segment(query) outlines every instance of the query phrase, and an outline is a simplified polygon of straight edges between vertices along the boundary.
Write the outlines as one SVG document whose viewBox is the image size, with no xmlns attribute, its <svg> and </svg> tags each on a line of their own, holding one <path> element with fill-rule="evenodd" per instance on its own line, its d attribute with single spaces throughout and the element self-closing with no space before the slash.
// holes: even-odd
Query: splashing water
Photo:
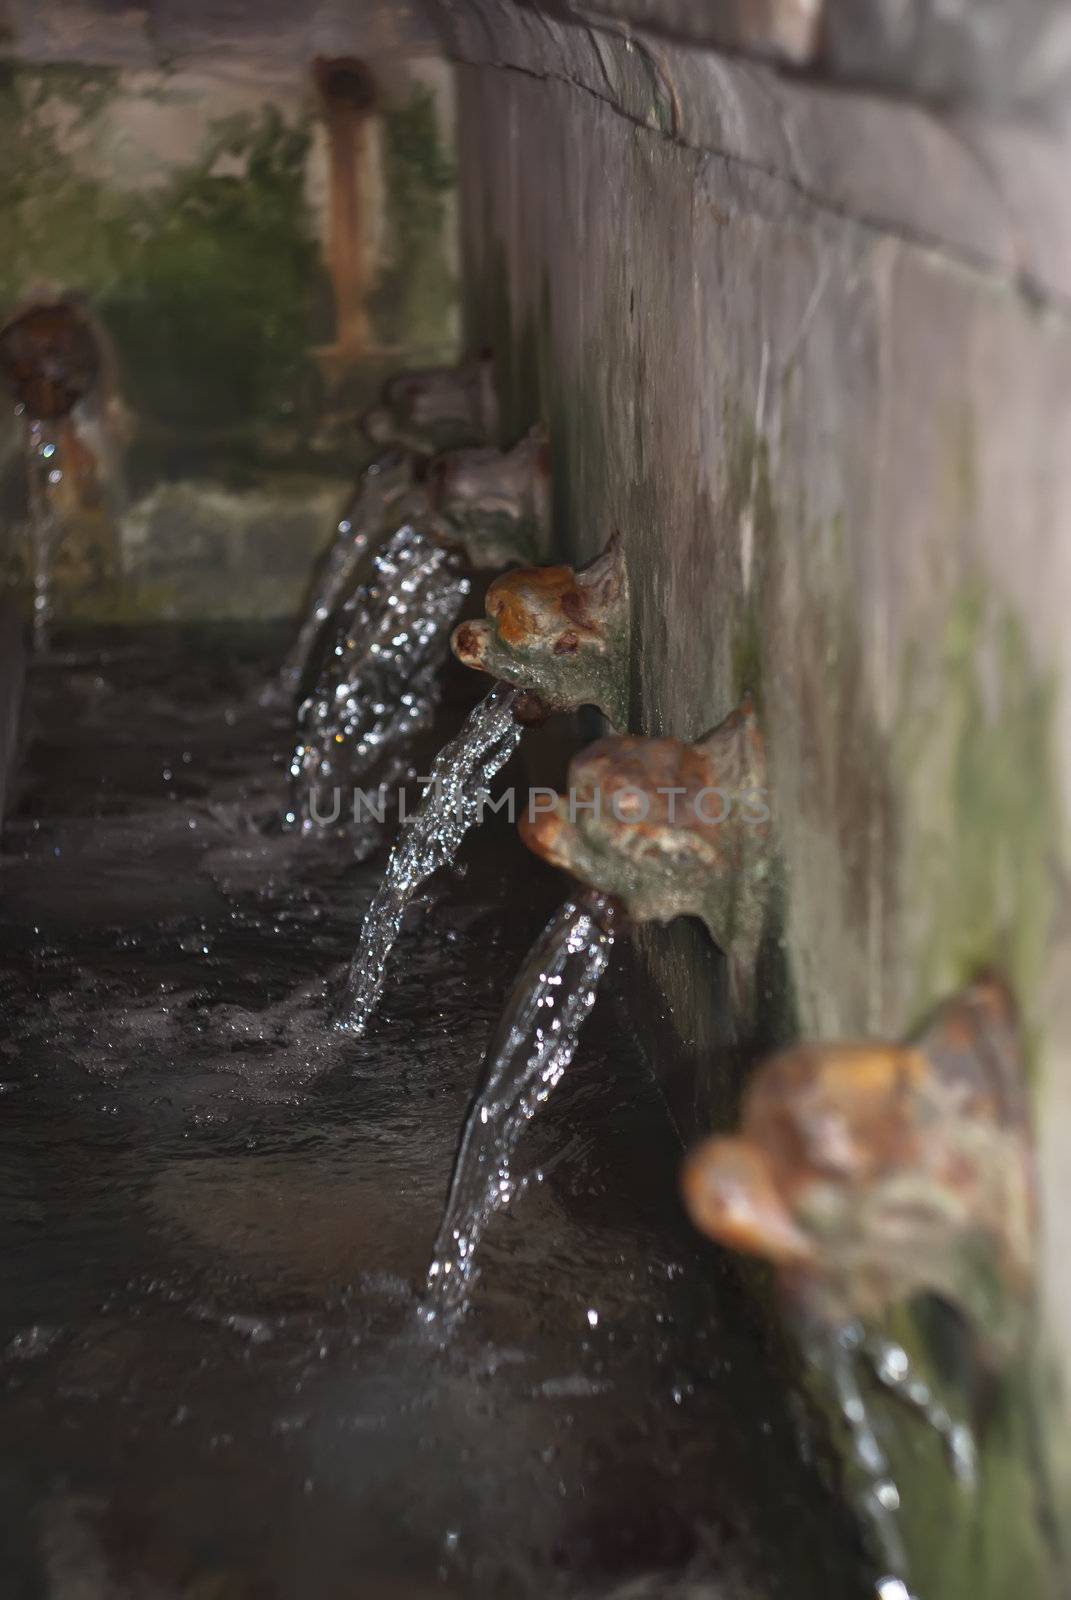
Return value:
<svg viewBox="0 0 1071 1600">
<path fill-rule="evenodd" d="M 470 586 L 454 556 L 410 524 L 404 524 L 375 557 L 373 576 L 344 607 L 339 632 L 312 694 L 303 703 L 298 714 L 298 739 L 289 767 L 293 790 L 283 824 L 307 832 L 341 822 L 347 811 L 370 798 L 356 787 L 373 780 L 381 791 L 405 771 L 399 748 L 430 725 L 439 696 L 439 668 L 448 648 L 449 635 Z"/>
<path fill-rule="evenodd" d="M 48 650 L 54 616 L 53 579 L 54 560 L 61 527 L 54 503 L 54 493 L 63 476 L 59 446 L 51 430 L 34 418 L 25 423 L 25 451 L 29 514 L 30 564 L 33 597 L 32 620 L 34 649 L 40 653 Z"/>
<path fill-rule="evenodd" d="M 955 1476 L 968 1487 L 974 1482 L 973 1442 L 965 1429 L 956 1428 L 922 1382 L 911 1375 L 909 1357 L 902 1347 L 890 1341 L 879 1341 L 872 1349 L 861 1324 L 849 1323 L 833 1330 L 814 1325 L 803 1327 L 804 1348 L 811 1363 L 826 1376 L 846 1430 L 849 1483 L 876 1557 L 882 1562 L 884 1573 L 875 1583 L 876 1600 L 919 1600 L 907 1578 L 907 1552 L 900 1520 L 901 1493 L 877 1433 L 856 1371 L 861 1360 L 869 1364 L 878 1381 L 924 1417 L 940 1433 Z"/>
<path fill-rule="evenodd" d="M 426 1322 L 451 1321 L 464 1312 L 477 1275 L 476 1259 L 482 1236 L 491 1217 L 521 1193 L 525 1183 L 514 1178 L 513 1158 L 522 1133 L 562 1078 L 575 1053 L 581 1028 L 593 1005 L 614 944 L 615 902 L 595 893 L 567 903 L 549 923 L 522 970 L 487 1055 L 481 1087 L 469 1111 L 428 1276 L 423 1315 Z"/>
<path fill-rule="evenodd" d="M 326 626 L 354 587 L 364 562 L 383 531 L 386 515 L 412 483 L 411 458 L 397 451 L 382 457 L 365 468 L 357 493 L 338 523 L 335 538 L 321 570 L 309 606 L 280 672 L 279 689 L 286 697 L 298 694 Z"/>
<path fill-rule="evenodd" d="M 420 805 L 394 845 L 382 883 L 366 915 L 348 979 L 340 1026 L 360 1034 L 373 1014 L 383 989 L 389 956 L 399 934 L 406 909 L 427 879 L 454 859 L 467 832 L 481 823 L 490 783 L 516 751 L 523 732 L 513 713 L 519 690 L 498 683 L 470 714 L 458 736 L 447 744 L 436 759 L 429 784 Z"/>
</svg>

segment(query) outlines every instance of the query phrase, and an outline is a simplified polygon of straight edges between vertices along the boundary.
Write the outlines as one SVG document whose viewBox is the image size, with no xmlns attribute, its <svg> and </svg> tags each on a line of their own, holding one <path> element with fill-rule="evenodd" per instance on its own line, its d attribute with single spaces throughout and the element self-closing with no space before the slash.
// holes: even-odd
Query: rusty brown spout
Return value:
<svg viewBox="0 0 1071 1600">
<path fill-rule="evenodd" d="M 1022 1033 L 1010 992 L 1000 980 L 987 976 L 940 1007 L 920 1033 L 902 1045 L 875 1042 L 799 1045 L 760 1065 L 746 1090 L 738 1130 L 702 1144 L 686 1161 L 682 1181 L 684 1204 L 697 1227 L 721 1245 L 771 1262 L 790 1324 L 801 1343 L 812 1393 L 831 1415 L 834 1437 L 845 1456 L 846 1482 L 867 1528 L 883 1594 L 939 1593 L 940 1547 L 921 1531 L 938 1503 L 955 1549 L 981 1537 L 995 1509 L 985 1490 L 993 1472 L 1017 1472 L 1041 1505 L 1048 1491 L 1037 1450 L 1037 1392 L 1026 1371 L 1034 1353 L 1037 1208 Z M 918 1314 L 922 1298 L 956 1309 L 968 1334 L 953 1370 L 932 1322 Z M 947 1467 L 944 1480 L 923 1443 L 922 1426 L 940 1442 Z M 897 1482 L 894 1463 L 913 1465 Z"/>
<path fill-rule="evenodd" d="M 775 1263 L 788 1298 L 828 1326 L 875 1322 L 894 1306 L 928 1291 L 956 1304 L 972 1318 L 992 1350 L 1007 1352 L 1032 1289 L 1036 1236 L 1036 1211 L 1022 1041 L 1010 995 L 1001 982 L 986 978 L 942 1007 L 918 1039 L 902 1047 L 877 1043 L 804 1045 L 776 1056 L 759 1069 L 746 1092 L 738 1133 L 702 1144 L 689 1158 L 683 1174 L 684 1201 L 696 1226 L 718 1242 Z"/>
<path fill-rule="evenodd" d="M 492 355 L 484 350 L 475 358 L 456 366 L 414 370 L 398 374 L 385 384 L 380 403 L 363 417 L 364 432 L 376 443 L 385 446 L 398 445 L 423 457 L 433 457 L 445 451 L 486 445 L 498 433 L 499 417 Z"/>
<path fill-rule="evenodd" d="M 69 415 L 74 406 L 92 390 L 99 378 L 100 360 L 97 342 L 87 321 L 70 305 L 62 302 L 35 306 L 12 319 L 0 331 L 0 369 L 13 392 L 15 399 L 30 420 L 54 422 Z"/>
<path fill-rule="evenodd" d="M 677 739 L 617 736 L 599 740 L 572 760 L 569 772 L 569 792 L 543 811 L 531 810 L 521 823 L 522 837 L 537 854 L 600 891 L 618 896 L 635 922 L 668 922 L 680 915 L 699 916 L 729 960 L 735 1004 L 743 1013 L 751 1008 L 754 970 L 763 929 L 770 877 L 770 819 L 767 805 L 764 746 L 750 698 L 746 699 L 714 732 L 692 745 Z"/>
<path fill-rule="evenodd" d="M 455 655 L 464 665 L 533 691 L 549 710 L 572 710 L 586 704 L 598 707 L 614 727 L 623 727 L 628 719 L 629 602 L 626 570 L 621 540 L 616 534 L 596 561 L 578 571 L 566 566 L 534 567 L 507 573 L 490 584 L 485 601 L 487 620 L 465 622 L 455 632 L 452 643 Z"/>
</svg>

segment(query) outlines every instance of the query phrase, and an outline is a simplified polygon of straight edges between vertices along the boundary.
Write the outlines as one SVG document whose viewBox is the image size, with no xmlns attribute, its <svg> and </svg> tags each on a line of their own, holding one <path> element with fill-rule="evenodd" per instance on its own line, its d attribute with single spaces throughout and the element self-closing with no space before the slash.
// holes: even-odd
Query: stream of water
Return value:
<svg viewBox="0 0 1071 1600">
<path fill-rule="evenodd" d="M 385 981 L 387 964 L 408 907 L 420 888 L 435 872 L 453 862 L 467 832 L 482 820 L 490 783 L 517 750 L 523 731 L 513 713 L 519 690 L 498 683 L 472 711 L 460 733 L 445 746 L 435 761 L 429 785 L 420 805 L 394 845 L 382 883 L 365 918 L 349 974 L 340 1023 L 349 1030 L 361 1034 L 376 1009 Z"/>
<path fill-rule="evenodd" d="M 32 627 L 35 653 L 43 653 L 49 648 L 54 616 L 53 586 L 55 555 L 60 533 L 59 520 L 54 509 L 53 492 L 62 479 L 63 473 L 59 447 L 52 431 L 41 421 L 31 420 L 25 426 L 25 452 L 30 543 L 30 575 L 32 587 Z"/>
<path fill-rule="evenodd" d="M 482 1081 L 466 1122 L 429 1273 L 423 1313 L 426 1322 L 452 1322 L 465 1310 L 477 1275 L 477 1257 L 482 1237 L 491 1217 L 517 1197 L 524 1185 L 514 1174 L 514 1154 L 526 1128 L 560 1082 L 575 1054 L 581 1029 L 592 1008 L 614 944 L 614 904 L 604 896 L 592 894 L 566 903 L 550 922 L 521 971 L 487 1055 Z"/>
<path fill-rule="evenodd" d="M 294 696 L 300 691 L 326 626 L 353 591 L 362 568 L 382 530 L 389 505 L 411 480 L 409 457 L 395 451 L 370 464 L 363 473 L 358 491 L 337 525 L 335 537 L 319 571 L 307 609 L 280 673 L 279 686 L 285 696 Z"/>
<path fill-rule="evenodd" d="M 404 751 L 408 741 L 431 724 L 438 701 L 440 669 L 449 645 L 449 635 L 470 587 L 455 556 L 410 525 L 402 525 L 375 557 L 373 575 L 344 607 L 336 640 L 312 693 L 299 709 L 297 743 L 290 761 L 291 797 L 283 823 L 302 832 L 345 823 L 371 787 L 386 788 L 405 772 Z"/>
</svg>

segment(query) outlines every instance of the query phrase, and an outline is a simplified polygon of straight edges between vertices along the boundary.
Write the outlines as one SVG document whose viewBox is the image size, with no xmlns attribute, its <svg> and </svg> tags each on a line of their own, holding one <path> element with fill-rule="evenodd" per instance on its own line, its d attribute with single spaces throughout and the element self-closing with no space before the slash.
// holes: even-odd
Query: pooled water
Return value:
<svg viewBox="0 0 1071 1600">
<path fill-rule="evenodd" d="M 612 901 L 594 894 L 566 903 L 548 925 L 521 972 L 489 1050 L 481 1084 L 466 1121 L 444 1215 L 429 1272 L 424 1312 L 427 1322 L 458 1316 L 465 1308 L 475 1281 L 479 1246 L 490 1217 L 513 1201 L 522 1187 L 514 1175 L 513 1158 L 526 1127 L 557 1086 L 575 1054 L 581 1029 L 591 1010 L 614 943 Z"/>
<path fill-rule="evenodd" d="M 358 491 L 337 525 L 335 538 L 317 576 L 309 605 L 281 670 L 279 684 L 284 695 L 293 696 L 300 690 L 324 629 L 352 591 L 362 568 L 380 534 L 390 505 L 411 482 L 412 471 L 409 457 L 396 451 L 370 464 L 363 473 Z"/>
<path fill-rule="evenodd" d="M 512 979 L 552 908 L 553 882 L 498 814 L 469 838 L 466 876 L 449 875 L 397 966 L 390 1027 L 355 1039 L 325 1026 L 325 976 L 344 972 L 353 950 L 354 906 L 371 902 L 381 869 L 334 847 L 277 833 L 249 838 L 257 855 L 239 870 L 233 857 L 246 843 L 215 816 L 219 794 L 257 806 L 265 767 L 289 756 L 287 721 L 255 698 L 289 641 L 276 631 L 232 625 L 126 629 L 58 639 L 64 651 L 30 670 L 20 787 L 0 854 L 0 1470 L 3 1600 L 216 1596 L 314 1600 L 635 1600 L 866 1600 L 854 1567 L 854 1530 L 799 1445 L 799 1424 L 779 1352 L 730 1265 L 687 1224 L 676 1196 L 681 1149 L 659 1088 L 625 1021 L 611 971 L 568 1074 L 525 1140 L 544 1178 L 483 1240 L 480 1298 L 445 1346 L 429 1341 L 416 1315 L 473 1075 Z"/>
<path fill-rule="evenodd" d="M 405 826 L 393 848 L 382 883 L 365 918 L 349 974 L 341 1019 L 342 1025 L 356 1033 L 362 1032 L 376 1009 L 384 984 L 387 964 L 408 907 L 424 882 L 454 859 L 467 832 L 482 820 L 490 783 L 517 750 L 523 730 L 513 714 L 519 690 L 498 683 L 472 711 L 460 733 L 443 748 L 433 766 L 430 784 L 417 811 Z"/>
<path fill-rule="evenodd" d="M 297 743 L 290 762 L 291 800 L 284 817 L 285 825 L 305 831 L 342 824 L 374 801 L 369 789 L 385 790 L 405 772 L 404 751 L 408 741 L 431 725 L 439 695 L 440 667 L 448 649 L 450 633 L 470 587 L 454 555 L 409 524 L 401 526 L 375 558 L 373 576 L 344 607 L 338 634 L 314 690 L 299 709 Z"/>
</svg>

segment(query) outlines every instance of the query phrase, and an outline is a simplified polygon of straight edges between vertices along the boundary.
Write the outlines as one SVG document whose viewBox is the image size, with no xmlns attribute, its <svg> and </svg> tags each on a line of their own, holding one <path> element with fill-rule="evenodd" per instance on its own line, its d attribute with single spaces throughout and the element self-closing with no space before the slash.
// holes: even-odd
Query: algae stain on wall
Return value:
<svg viewBox="0 0 1071 1600">
<path fill-rule="evenodd" d="M 237 427 L 286 414 L 315 382 L 311 352 L 317 299 L 323 300 L 322 270 L 310 220 L 302 205 L 304 163 L 308 145 L 308 123 L 289 124 L 276 107 L 265 105 L 257 114 L 239 113 L 213 123 L 198 163 L 177 172 L 150 204 L 117 279 L 101 293 L 100 308 L 126 358 L 131 400 L 141 412 L 166 424 L 201 427 Z M 226 156 L 239 170 L 217 170 Z"/>
<path fill-rule="evenodd" d="M 76 166 L 69 151 L 81 149 L 90 141 L 93 123 L 108 100 L 117 92 L 118 74 L 113 70 L 57 67 L 29 70 L 2 63 L 0 67 L 0 215 L 3 219 L 6 246 L 0 261 L 0 297 L 11 302 L 43 279 L 84 290 L 109 280 L 114 274 L 129 222 L 126 203 Z"/>
<path fill-rule="evenodd" d="M 208 497 L 215 486 L 279 501 L 278 526 L 296 527 L 281 487 L 283 473 L 309 478 L 338 496 L 370 453 L 355 421 L 390 368 L 453 353 L 456 291 L 449 235 L 453 182 L 442 83 L 414 85 L 408 67 L 393 67 L 393 89 L 380 114 L 385 180 L 374 192 L 389 214 L 371 218 L 373 240 L 386 235 L 388 252 L 376 293 L 372 351 L 343 370 L 322 360 L 334 332 L 331 285 L 314 182 L 316 97 L 300 74 L 283 85 L 219 79 L 200 69 L 130 73 L 112 68 L 0 65 L 0 314 L 34 296 L 76 297 L 94 316 L 109 352 L 110 417 L 135 497 L 148 505 L 161 482 L 197 482 Z M 205 558 L 233 594 L 233 551 L 248 544 L 251 580 L 269 613 L 290 609 L 298 594 L 293 562 L 276 563 L 274 585 L 243 531 L 249 518 L 235 498 L 236 524 Z M 114 594 L 69 593 L 67 610 L 110 616 L 158 609 L 145 564 L 147 546 L 124 533 L 124 576 Z M 19 509 L 19 466 L 13 437 L 0 442 L 0 505 Z M 199 614 L 206 571 L 170 592 L 167 614 Z M 312 544 L 304 543 L 298 562 L 309 562 L 331 523 L 328 518 Z"/>
<path fill-rule="evenodd" d="M 916 1014 L 988 965 L 1007 972 L 1029 1017 L 1038 990 L 1053 909 L 1054 841 L 1060 836 L 1058 792 L 1054 761 L 1055 685 L 1033 667 L 1022 621 L 988 599 L 980 585 L 968 590 L 953 608 L 931 661 L 913 650 L 906 659 L 893 758 L 903 785 L 904 940 L 916 973 L 910 1003 Z"/>
<path fill-rule="evenodd" d="M 309 368 L 321 272 L 312 224 L 303 202 L 303 172 L 308 143 L 307 116 L 286 114 L 271 102 L 212 118 L 198 107 L 204 125 L 198 149 L 191 160 L 176 160 L 149 190 L 100 177 L 98 144 L 106 140 L 105 115 L 114 102 L 135 92 L 116 72 L 105 69 L 7 69 L 0 80 L 0 208 L 9 242 L 0 279 L 0 294 L 9 304 L 41 288 L 85 296 L 114 337 L 125 398 L 150 425 L 205 428 L 243 426 L 278 414 L 301 389 Z"/>
</svg>

